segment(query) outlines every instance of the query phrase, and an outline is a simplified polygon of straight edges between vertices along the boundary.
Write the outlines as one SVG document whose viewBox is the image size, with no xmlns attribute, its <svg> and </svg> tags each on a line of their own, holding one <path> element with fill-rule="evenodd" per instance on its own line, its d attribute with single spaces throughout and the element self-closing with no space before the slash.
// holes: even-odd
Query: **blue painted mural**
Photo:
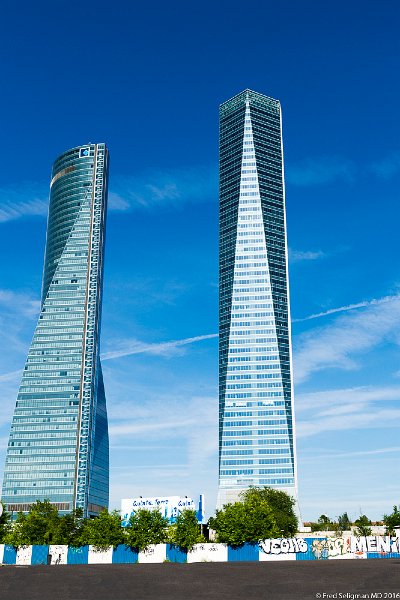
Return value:
<svg viewBox="0 0 400 600">
<path fill-rule="evenodd" d="M 214 543 L 198 544 L 189 552 L 184 551 L 177 546 L 166 544 L 151 546 L 145 551 L 139 552 L 124 545 L 102 551 L 92 546 L 75 547 L 59 546 L 29 546 L 16 549 L 9 545 L 0 545 L 0 563 L 7 565 L 72 564 L 122 564 L 173 562 L 177 563 L 210 561 L 226 562 L 249 561 L 310 560 L 400 558 L 400 538 L 389 536 L 377 536 L 357 537 L 353 536 L 331 537 L 284 538 L 264 540 L 258 544 L 247 544 L 237 547 Z"/>
</svg>

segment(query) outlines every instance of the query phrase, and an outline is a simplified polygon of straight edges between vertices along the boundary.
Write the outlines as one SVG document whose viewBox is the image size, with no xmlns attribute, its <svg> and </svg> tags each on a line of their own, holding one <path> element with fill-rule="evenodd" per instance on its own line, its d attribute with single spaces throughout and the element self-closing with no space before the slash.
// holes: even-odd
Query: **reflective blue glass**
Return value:
<svg viewBox="0 0 400 600">
<path fill-rule="evenodd" d="M 252 486 L 266 485 L 285 490 L 297 500 L 297 488 L 288 279 L 283 157 L 280 102 L 249 89 L 220 105 L 220 215 L 219 394 L 219 483 L 218 506 L 239 499 L 240 492 Z M 243 445 L 251 446 L 251 457 L 243 460 Z M 246 465 L 245 469 L 225 469 L 226 465 Z M 281 457 L 277 459 L 274 444 L 279 444 Z M 224 459 L 228 445 L 230 460 Z M 277 478 L 278 473 L 286 476 Z"/>
<path fill-rule="evenodd" d="M 28 355 L 17 399 L 6 457 L 2 497 L 10 512 L 28 509 L 33 501 L 48 499 L 63 513 L 78 507 L 82 508 L 86 516 L 98 514 L 102 507 L 108 507 L 109 470 L 108 429 L 105 394 L 100 359 L 100 331 L 108 173 L 108 151 L 105 144 L 89 144 L 65 152 L 54 163 L 52 173 L 44 271 L 40 314 Z"/>
</svg>

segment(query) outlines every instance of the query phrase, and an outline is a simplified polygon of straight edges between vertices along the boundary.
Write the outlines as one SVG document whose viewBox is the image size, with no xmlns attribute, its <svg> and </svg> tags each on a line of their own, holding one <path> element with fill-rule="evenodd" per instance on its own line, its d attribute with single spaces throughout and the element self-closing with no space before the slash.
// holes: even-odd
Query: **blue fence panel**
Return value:
<svg viewBox="0 0 400 600">
<path fill-rule="evenodd" d="M 32 554 L 31 563 L 32 565 L 43 564 L 47 564 L 48 555 L 49 551 L 49 546 L 45 545 L 33 545 L 32 548 Z"/>
<path fill-rule="evenodd" d="M 326 546 L 326 542 L 327 538 L 320 538 L 315 537 L 311 538 L 305 538 L 306 543 L 307 541 L 308 548 L 307 552 L 296 552 L 296 560 L 323 560 L 328 559 L 328 551 Z M 312 543 L 315 541 L 315 544 Z"/>
<path fill-rule="evenodd" d="M 381 558 L 385 559 L 386 558 L 400 558 L 400 554 L 399 553 L 385 552 L 367 552 L 367 557 L 368 559 L 373 558 Z"/>
<path fill-rule="evenodd" d="M 228 546 L 228 561 L 259 561 L 259 548 L 258 544 L 245 543 L 243 546 L 237 547 Z"/>
<path fill-rule="evenodd" d="M 138 562 L 138 553 L 134 550 L 127 546 L 122 544 L 113 549 L 112 562 L 114 564 L 132 564 Z"/>
<path fill-rule="evenodd" d="M 186 563 L 187 561 L 187 552 L 182 550 L 177 546 L 169 544 L 167 544 L 166 555 L 166 559 L 171 562 L 178 563 Z"/>
<path fill-rule="evenodd" d="M 77 548 L 69 546 L 68 549 L 67 560 L 67 564 L 88 564 L 88 553 L 89 547 L 87 544 L 86 546 L 78 547 Z"/>
<path fill-rule="evenodd" d="M 16 548 L 10 545 L 5 545 L 4 547 L 3 564 L 12 565 L 16 564 L 16 555 L 17 553 Z"/>
</svg>

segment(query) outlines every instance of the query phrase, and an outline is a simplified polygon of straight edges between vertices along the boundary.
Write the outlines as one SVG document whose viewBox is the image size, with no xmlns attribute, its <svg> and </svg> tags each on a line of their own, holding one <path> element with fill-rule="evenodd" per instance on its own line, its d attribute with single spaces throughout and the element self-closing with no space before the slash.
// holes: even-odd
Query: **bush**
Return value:
<svg viewBox="0 0 400 600">
<path fill-rule="evenodd" d="M 82 545 L 81 538 L 83 528 L 85 521 L 83 517 L 83 511 L 81 508 L 77 508 L 70 513 L 59 517 L 59 520 L 57 528 L 53 535 L 53 539 L 52 544 L 69 545 L 76 547 Z"/>
<path fill-rule="evenodd" d="M 224 505 L 223 510 L 216 510 L 216 516 L 209 519 L 208 525 L 211 529 L 215 530 L 217 542 L 225 543 L 235 546 L 240 546 L 247 542 L 256 543 L 264 539 L 278 537 L 280 533 L 276 525 L 273 512 L 268 503 L 263 499 L 258 499 L 250 498 L 243 502 L 238 502 L 231 504 Z"/>
<path fill-rule="evenodd" d="M 372 530 L 371 529 L 371 522 L 366 515 L 360 515 L 360 516 L 354 523 L 357 527 L 354 532 L 357 536 L 367 536 L 371 535 Z"/>
<path fill-rule="evenodd" d="M 175 524 L 169 528 L 169 541 L 184 550 L 190 551 L 196 543 L 200 543 L 205 541 L 205 539 L 200 532 L 200 527 L 197 519 L 196 510 L 187 510 L 182 511 L 178 516 Z"/>
<path fill-rule="evenodd" d="M 168 529 L 169 523 L 167 518 L 163 517 L 157 509 L 150 510 L 140 509 L 132 515 L 129 520 L 129 524 L 126 530 L 126 542 L 129 546 L 138 550 L 145 550 L 149 545 L 163 543 L 167 542 L 168 538 Z"/>
<path fill-rule="evenodd" d="M 56 536 L 60 520 L 57 509 L 47 500 L 43 501 L 38 500 L 32 505 L 28 514 L 18 513 L 17 518 L 14 525 L 5 536 L 4 541 L 8 544 L 18 547 L 26 545 L 45 545 L 53 543 Z"/>
<path fill-rule="evenodd" d="M 319 517 L 319 518 L 317 522 L 312 522 L 310 523 L 311 529 L 312 532 L 325 531 L 333 531 L 337 530 L 338 525 L 336 523 L 332 522 L 330 518 L 324 514 Z"/>
<path fill-rule="evenodd" d="M 254 500 L 253 502 L 264 501 L 269 505 L 272 510 L 277 529 L 279 530 L 279 537 L 291 537 L 295 535 L 298 529 L 298 519 L 294 511 L 295 500 L 285 492 L 268 487 L 252 487 L 241 494 L 242 498 L 245 503 Z"/>
<path fill-rule="evenodd" d="M 387 515 L 386 514 L 383 516 L 383 520 L 386 527 L 386 533 L 389 535 L 394 535 L 395 531 L 395 527 L 396 527 L 400 526 L 400 507 L 395 506 L 393 507 L 393 511 L 391 514 Z"/>
<path fill-rule="evenodd" d="M 110 513 L 106 509 L 100 512 L 99 516 L 93 519 L 85 519 L 79 541 L 81 545 L 90 544 L 99 550 L 104 550 L 112 546 L 115 547 L 126 542 L 125 532 L 121 525 L 121 520 L 119 511 L 115 510 Z"/>
<path fill-rule="evenodd" d="M 10 530 L 10 523 L 11 515 L 5 509 L 5 505 L 0 500 L 0 504 L 2 507 L 2 513 L 0 516 L 0 544 L 3 543 L 6 536 Z"/>
</svg>

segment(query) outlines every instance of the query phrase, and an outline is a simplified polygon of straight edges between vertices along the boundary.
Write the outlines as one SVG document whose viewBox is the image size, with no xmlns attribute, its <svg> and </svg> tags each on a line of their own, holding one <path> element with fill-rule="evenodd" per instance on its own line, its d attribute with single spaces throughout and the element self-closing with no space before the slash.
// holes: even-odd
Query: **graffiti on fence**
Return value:
<svg viewBox="0 0 400 600">
<path fill-rule="evenodd" d="M 282 538 L 278 539 L 270 539 L 264 540 L 259 543 L 260 548 L 264 553 L 269 554 L 275 554 L 302 553 L 306 553 L 308 550 L 308 545 L 306 540 L 301 538 Z"/>
<path fill-rule="evenodd" d="M 350 554 L 350 537 L 328 537 L 330 538 L 314 539 L 311 546 L 311 550 L 315 558 L 319 560 L 340 557 Z"/>
<path fill-rule="evenodd" d="M 357 553 L 365 553 L 365 552 L 386 554 L 384 553 L 400 553 L 400 538 L 392 536 L 364 536 L 360 537 L 351 537 L 351 551 Z"/>
</svg>

